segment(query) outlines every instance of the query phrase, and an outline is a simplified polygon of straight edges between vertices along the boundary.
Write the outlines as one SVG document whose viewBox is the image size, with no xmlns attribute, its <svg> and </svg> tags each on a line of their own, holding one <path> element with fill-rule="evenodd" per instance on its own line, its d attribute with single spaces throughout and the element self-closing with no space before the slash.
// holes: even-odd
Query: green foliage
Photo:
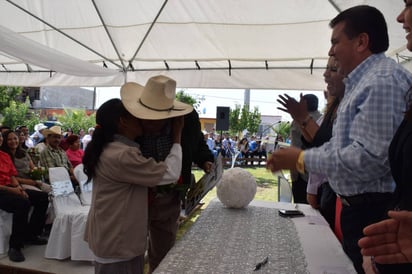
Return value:
<svg viewBox="0 0 412 274">
<path fill-rule="evenodd" d="M 282 136 L 283 140 L 285 140 L 289 137 L 290 133 L 290 129 L 291 125 L 289 122 L 279 122 L 281 123 L 277 124 L 273 127 L 272 128 L 275 133 L 276 131 L 276 134 Z"/>
<path fill-rule="evenodd" d="M 204 98 L 195 98 L 190 95 L 185 93 L 184 90 L 181 90 L 177 92 L 176 96 L 176 100 L 193 106 L 196 111 L 199 112 L 200 105 Z"/>
<path fill-rule="evenodd" d="M 27 116 L 30 118 L 26 120 L 24 124 L 23 122 L 22 125 L 26 125 L 28 127 L 29 131 L 30 132 L 34 132 L 34 127 L 35 125 L 40 123 L 41 119 L 40 118 L 40 113 L 37 111 L 32 110 L 28 110 Z"/>
<path fill-rule="evenodd" d="M 239 104 L 235 104 L 235 109 L 231 109 L 229 113 L 229 125 L 230 129 L 229 130 L 232 136 L 233 135 L 237 135 L 244 129 L 246 125 L 241 125 L 240 119 L 239 119 L 241 112 L 241 107 Z"/>
<path fill-rule="evenodd" d="M 259 125 L 261 121 L 261 115 L 257 107 L 255 107 L 253 112 L 249 112 L 249 106 L 245 105 L 242 109 L 240 105 L 236 105 L 234 110 L 231 109 L 229 115 L 229 125 L 230 129 L 229 130 L 230 134 L 239 136 L 241 132 L 245 129 L 250 133 L 254 134 L 258 131 Z"/>
<path fill-rule="evenodd" d="M 25 103 L 18 102 L 14 101 L 10 101 L 8 106 L 3 110 L 3 115 L 2 124 L 10 127 L 13 129 L 20 125 L 26 125 L 29 129 L 29 131 L 33 131 L 34 125 L 39 123 L 40 119 L 38 114 L 33 111 L 29 109 L 29 98 L 26 98 Z"/>
<path fill-rule="evenodd" d="M 93 127 L 94 127 L 96 123 L 95 120 L 95 114 L 87 115 L 86 111 L 82 109 L 75 110 L 71 109 L 65 109 L 65 114 L 63 115 L 59 115 L 58 117 L 58 121 L 62 123 L 65 130 L 69 128 L 71 128 L 76 135 L 79 131 L 79 130 L 83 128 L 86 132 L 88 128 Z"/>
<path fill-rule="evenodd" d="M 16 97 L 22 93 L 22 88 L 20 87 L 0 86 L 0 114 L 1 112 L 4 116 L 4 110 L 11 105 L 10 104 L 10 103 L 15 101 Z"/>
<path fill-rule="evenodd" d="M 259 111 L 258 107 L 254 107 L 254 108 L 253 112 L 249 112 L 248 115 L 248 122 L 247 127 L 248 131 L 254 134 L 255 134 L 258 132 L 259 126 L 261 122 L 261 115 Z"/>
</svg>

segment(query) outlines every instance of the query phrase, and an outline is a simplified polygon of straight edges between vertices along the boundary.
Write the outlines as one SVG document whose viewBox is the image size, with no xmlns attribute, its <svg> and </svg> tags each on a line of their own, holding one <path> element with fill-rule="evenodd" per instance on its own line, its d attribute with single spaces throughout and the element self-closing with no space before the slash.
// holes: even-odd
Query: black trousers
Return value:
<svg viewBox="0 0 412 274">
<path fill-rule="evenodd" d="M 308 204 L 307 199 L 307 181 L 302 178 L 300 174 L 299 173 L 297 180 L 293 181 L 292 182 L 292 189 L 293 199 L 294 203 L 299 203 Z"/>
<path fill-rule="evenodd" d="M 5 191 L 0 191 L 0 209 L 4 210 L 13 214 L 12 232 L 9 243 L 9 248 L 20 248 L 24 247 L 24 241 L 33 237 L 40 235 L 44 227 L 48 205 L 48 194 L 44 192 L 31 190 L 26 190 L 29 197 L 28 200 L 22 197 Z M 28 216 L 31 206 L 33 206 L 33 211 L 29 221 Z"/>
<path fill-rule="evenodd" d="M 374 201 L 370 200 L 368 202 L 355 204 L 350 206 L 342 204 L 341 219 L 341 225 L 343 237 L 343 249 L 348 256 L 352 261 L 357 273 L 365 273 L 362 267 L 363 258 L 358 245 L 359 239 L 363 237 L 362 229 L 373 223 L 375 223 L 388 218 L 387 211 L 392 207 L 393 203 L 392 199 L 378 200 Z M 384 273 L 399 273 L 390 271 Z"/>
<path fill-rule="evenodd" d="M 336 195 L 335 193 L 330 186 L 329 182 L 325 182 L 319 187 L 318 192 L 319 201 L 320 207 L 320 212 L 330 226 L 333 231 L 335 226 L 336 202 Z"/>
</svg>

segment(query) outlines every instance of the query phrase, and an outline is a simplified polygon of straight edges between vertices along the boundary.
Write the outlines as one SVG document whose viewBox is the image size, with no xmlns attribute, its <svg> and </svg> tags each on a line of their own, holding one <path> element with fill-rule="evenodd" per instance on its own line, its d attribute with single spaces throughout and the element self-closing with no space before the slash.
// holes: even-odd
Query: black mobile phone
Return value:
<svg viewBox="0 0 412 274">
<path fill-rule="evenodd" d="M 305 216 L 303 212 L 299 210 L 296 209 L 294 210 L 279 209 L 278 211 L 280 216 L 285 217 L 294 217 Z"/>
</svg>

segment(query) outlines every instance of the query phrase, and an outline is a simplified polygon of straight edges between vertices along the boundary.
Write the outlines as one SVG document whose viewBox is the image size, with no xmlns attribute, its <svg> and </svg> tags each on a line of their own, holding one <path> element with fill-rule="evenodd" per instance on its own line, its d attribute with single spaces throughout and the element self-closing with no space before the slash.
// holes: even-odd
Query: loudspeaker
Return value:
<svg viewBox="0 0 412 274">
<path fill-rule="evenodd" d="M 216 118 L 216 130 L 229 130 L 229 116 L 230 108 L 228 107 L 219 107 L 218 105 L 217 109 Z"/>
</svg>

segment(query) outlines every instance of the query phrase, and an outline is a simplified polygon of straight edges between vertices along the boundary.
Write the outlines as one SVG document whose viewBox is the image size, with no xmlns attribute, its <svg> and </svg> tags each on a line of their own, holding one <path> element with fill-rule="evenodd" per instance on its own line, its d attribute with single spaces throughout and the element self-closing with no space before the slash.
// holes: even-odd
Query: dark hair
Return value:
<svg viewBox="0 0 412 274">
<path fill-rule="evenodd" d="M 66 138 L 66 143 L 69 145 L 73 145 L 76 141 L 80 139 L 80 137 L 78 135 L 74 134 L 70 135 Z"/>
<path fill-rule="evenodd" d="M 19 143 L 19 134 L 16 132 L 12 130 L 8 130 L 4 132 L 3 131 L 2 137 L 3 135 L 3 142 L 0 148 L 0 149 L 8 154 L 9 154 L 14 163 L 14 159 L 16 158 L 18 159 L 26 157 L 26 153 L 28 153 L 23 149 L 22 149 L 20 145 L 17 146 L 15 154 L 13 155 L 7 143 L 8 136 L 13 133 L 14 134 L 17 136 Z"/>
<path fill-rule="evenodd" d="M 23 128 L 27 128 L 27 126 L 25 125 L 18 125 L 17 127 L 16 125 L 15 131 L 22 130 Z"/>
<path fill-rule="evenodd" d="M 374 7 L 364 5 L 360 5 L 345 10 L 338 14 L 335 18 L 330 21 L 329 26 L 332 28 L 341 22 L 345 22 L 345 26 L 344 31 L 350 40 L 362 33 L 366 33 L 369 37 L 369 48 L 372 53 L 378 53 L 385 52 L 389 46 L 389 41 L 387 25 L 384 16 L 379 10 Z"/>
<path fill-rule="evenodd" d="M 318 110 L 318 97 L 312 94 L 307 94 L 303 96 L 305 99 L 307 103 L 307 108 L 309 112 L 313 112 Z"/>
<path fill-rule="evenodd" d="M 104 148 L 108 143 L 113 142 L 115 133 L 118 133 L 118 126 L 120 118 L 125 116 L 130 115 L 124 107 L 120 99 L 116 98 L 107 101 L 99 107 L 96 113 L 96 125 L 91 142 L 87 146 L 82 160 L 84 167 L 84 171 L 87 176 L 89 182 L 95 175 L 95 170 L 99 162 L 100 156 Z"/>
</svg>

